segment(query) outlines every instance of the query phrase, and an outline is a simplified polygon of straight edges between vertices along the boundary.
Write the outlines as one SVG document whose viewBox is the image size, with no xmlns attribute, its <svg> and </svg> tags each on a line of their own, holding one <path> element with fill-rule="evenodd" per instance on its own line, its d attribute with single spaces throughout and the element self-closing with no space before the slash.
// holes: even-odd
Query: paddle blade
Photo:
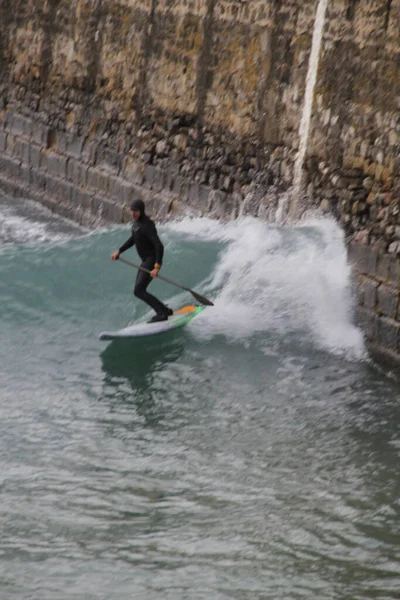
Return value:
<svg viewBox="0 0 400 600">
<path fill-rule="evenodd" d="M 214 306 L 214 305 L 211 301 L 197 293 L 192 290 L 188 290 L 197 301 L 198 302 L 203 305 L 210 306 Z"/>
</svg>

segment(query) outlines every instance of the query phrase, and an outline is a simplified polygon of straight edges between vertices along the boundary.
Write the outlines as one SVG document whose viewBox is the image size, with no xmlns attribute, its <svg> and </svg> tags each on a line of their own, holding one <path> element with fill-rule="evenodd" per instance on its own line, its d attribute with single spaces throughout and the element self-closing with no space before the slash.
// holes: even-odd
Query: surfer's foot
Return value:
<svg viewBox="0 0 400 600">
<path fill-rule="evenodd" d="M 154 316 L 149 319 L 148 323 L 152 323 L 164 321 L 168 320 L 168 315 L 166 314 L 155 314 Z"/>
<path fill-rule="evenodd" d="M 147 322 L 150 323 L 160 322 L 163 321 L 168 320 L 168 317 L 173 315 L 173 310 L 168 307 L 167 308 L 167 312 L 163 313 L 157 313 Z"/>
</svg>

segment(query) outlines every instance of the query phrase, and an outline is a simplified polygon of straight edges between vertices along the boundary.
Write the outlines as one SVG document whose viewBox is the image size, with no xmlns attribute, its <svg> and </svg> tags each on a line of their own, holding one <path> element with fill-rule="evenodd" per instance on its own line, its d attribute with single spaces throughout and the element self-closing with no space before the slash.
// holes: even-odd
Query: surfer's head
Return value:
<svg viewBox="0 0 400 600">
<path fill-rule="evenodd" d="M 132 217 L 135 221 L 139 220 L 145 213 L 145 206 L 143 201 L 139 199 L 136 199 L 131 203 L 130 208 L 130 213 Z"/>
</svg>

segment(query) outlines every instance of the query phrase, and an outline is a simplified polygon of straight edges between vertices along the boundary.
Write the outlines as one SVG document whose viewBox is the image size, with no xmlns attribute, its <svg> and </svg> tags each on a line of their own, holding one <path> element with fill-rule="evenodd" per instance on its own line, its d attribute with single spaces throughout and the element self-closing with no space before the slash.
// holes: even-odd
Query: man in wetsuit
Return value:
<svg viewBox="0 0 400 600">
<path fill-rule="evenodd" d="M 151 318 L 149 322 L 155 322 L 167 320 L 174 312 L 154 296 L 147 292 L 147 288 L 153 278 L 157 277 L 162 264 L 164 249 L 163 245 L 158 236 L 154 222 L 145 214 L 145 206 L 142 200 L 137 199 L 133 201 L 130 207 L 130 213 L 133 219 L 132 234 L 130 238 L 115 252 L 111 256 L 112 260 L 118 260 L 119 256 L 128 249 L 135 245 L 138 253 L 142 261 L 141 266 L 150 271 L 150 274 L 140 270 L 138 272 L 134 289 L 134 295 L 146 303 L 155 310 L 156 314 Z"/>
</svg>

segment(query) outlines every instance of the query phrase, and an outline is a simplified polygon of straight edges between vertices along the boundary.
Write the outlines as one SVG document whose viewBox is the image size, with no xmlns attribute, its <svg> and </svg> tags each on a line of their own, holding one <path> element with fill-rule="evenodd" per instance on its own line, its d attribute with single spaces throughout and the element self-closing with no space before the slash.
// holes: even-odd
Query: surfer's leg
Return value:
<svg viewBox="0 0 400 600">
<path fill-rule="evenodd" d="M 136 281 L 134 289 L 134 293 L 135 297 L 139 298 L 151 307 L 158 315 L 162 315 L 166 317 L 170 314 L 169 308 L 165 305 L 153 295 L 147 292 L 147 287 L 152 282 L 152 278 L 149 274 L 142 271 L 139 271 L 137 275 Z M 143 264 L 143 268 L 150 268 L 144 262 Z"/>
</svg>

